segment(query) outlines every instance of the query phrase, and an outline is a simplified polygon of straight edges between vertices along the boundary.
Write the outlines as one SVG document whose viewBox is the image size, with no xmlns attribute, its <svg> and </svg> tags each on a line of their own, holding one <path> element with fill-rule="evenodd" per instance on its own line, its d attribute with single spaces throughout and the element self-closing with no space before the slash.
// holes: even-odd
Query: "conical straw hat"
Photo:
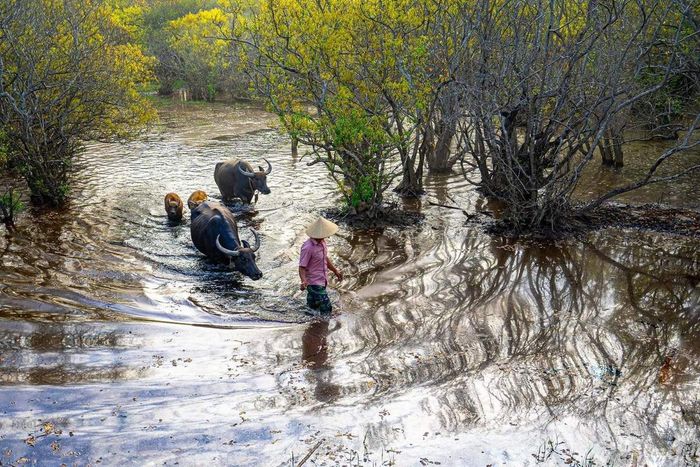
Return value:
<svg viewBox="0 0 700 467">
<path fill-rule="evenodd" d="M 338 230 L 338 226 L 334 223 L 320 216 L 317 220 L 307 227 L 306 232 L 309 237 L 318 239 L 325 238 L 329 237 L 335 234 Z"/>
</svg>

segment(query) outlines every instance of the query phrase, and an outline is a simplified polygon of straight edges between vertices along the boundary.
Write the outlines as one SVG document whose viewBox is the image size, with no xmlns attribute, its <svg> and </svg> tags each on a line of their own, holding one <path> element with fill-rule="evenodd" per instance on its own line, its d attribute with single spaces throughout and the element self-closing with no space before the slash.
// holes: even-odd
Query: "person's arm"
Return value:
<svg viewBox="0 0 700 467">
<path fill-rule="evenodd" d="M 308 284 L 306 276 L 306 268 L 301 266 L 300 265 L 298 269 L 299 271 L 299 276 L 301 281 L 300 286 L 300 290 L 304 291 L 308 285 Z"/>
<path fill-rule="evenodd" d="M 308 287 L 307 272 L 306 268 L 307 268 L 311 259 L 311 251 L 306 241 L 301 248 L 300 255 L 299 264 L 300 290 L 304 291 Z"/>
<path fill-rule="evenodd" d="M 343 276 L 342 272 L 338 269 L 336 267 L 333 263 L 329 256 L 326 257 L 326 262 L 328 269 L 330 269 L 336 276 L 339 282 L 343 280 Z"/>
</svg>

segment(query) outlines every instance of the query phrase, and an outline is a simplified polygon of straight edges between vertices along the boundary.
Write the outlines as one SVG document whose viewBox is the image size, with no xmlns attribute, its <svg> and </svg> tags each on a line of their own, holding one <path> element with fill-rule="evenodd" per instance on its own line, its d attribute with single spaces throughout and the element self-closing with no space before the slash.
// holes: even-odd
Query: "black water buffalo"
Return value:
<svg viewBox="0 0 700 467">
<path fill-rule="evenodd" d="M 266 177 L 271 173 L 272 169 L 270 162 L 264 159 L 268 166 L 266 170 L 259 166 L 259 171 L 255 172 L 250 164 L 241 160 L 233 159 L 231 160 L 217 163 L 215 169 L 214 178 L 224 200 L 229 200 L 235 198 L 240 198 L 245 204 L 250 204 L 255 194 L 256 190 L 263 194 L 269 194 L 270 190 L 267 185 Z"/>
<path fill-rule="evenodd" d="M 260 239 L 258 234 L 254 229 L 250 229 L 255 237 L 255 244 L 252 248 L 249 243 L 240 239 L 235 218 L 231 212 L 222 204 L 214 201 L 203 201 L 191 211 L 191 238 L 197 249 L 211 259 L 218 262 L 230 264 L 236 270 L 254 280 L 260 279 L 263 275 L 255 263 L 255 253 L 260 245 Z"/>
</svg>

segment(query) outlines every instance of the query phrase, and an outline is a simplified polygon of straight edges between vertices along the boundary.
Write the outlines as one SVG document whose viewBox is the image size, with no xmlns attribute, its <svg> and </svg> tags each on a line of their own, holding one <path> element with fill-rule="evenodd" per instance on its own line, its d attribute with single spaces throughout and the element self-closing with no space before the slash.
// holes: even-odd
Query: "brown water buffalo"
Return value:
<svg viewBox="0 0 700 467">
<path fill-rule="evenodd" d="M 190 210 L 194 209 L 200 204 L 208 199 L 207 193 L 201 190 L 195 190 L 190 196 L 187 203 Z"/>
<path fill-rule="evenodd" d="M 167 214 L 168 219 L 174 221 L 178 221 L 182 219 L 183 213 L 183 203 L 180 197 L 175 193 L 172 192 L 165 195 L 164 202 L 165 210 Z"/>
<path fill-rule="evenodd" d="M 237 197 L 249 205 L 254 197 L 256 190 L 263 194 L 269 194 L 270 190 L 267 185 L 266 177 L 272 172 L 272 166 L 268 160 L 264 159 L 268 166 L 266 170 L 259 166 L 259 171 L 254 171 L 252 166 L 248 163 L 241 160 L 234 159 L 217 163 L 215 169 L 214 175 L 215 181 L 221 193 L 223 200 L 227 201 Z"/>
<path fill-rule="evenodd" d="M 238 271 L 254 280 L 260 279 L 263 275 L 255 263 L 255 252 L 260 248 L 260 238 L 255 229 L 251 229 L 256 243 L 251 247 L 249 243 L 239 237 L 236 219 L 226 206 L 220 203 L 212 201 L 203 201 L 191 211 L 191 222 L 190 227 L 192 240 L 197 249 L 211 259 L 218 262 L 228 264 Z"/>
</svg>

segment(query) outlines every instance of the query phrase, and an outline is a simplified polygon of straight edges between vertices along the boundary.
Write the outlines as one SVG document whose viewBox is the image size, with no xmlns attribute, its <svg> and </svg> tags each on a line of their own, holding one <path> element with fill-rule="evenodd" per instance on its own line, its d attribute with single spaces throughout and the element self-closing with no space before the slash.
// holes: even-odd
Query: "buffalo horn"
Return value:
<svg viewBox="0 0 700 467">
<path fill-rule="evenodd" d="M 234 257 L 240 255 L 240 251 L 229 250 L 222 246 L 219 239 L 220 235 L 217 235 L 216 241 L 216 245 L 219 250 L 223 253 L 228 256 Z"/>
<path fill-rule="evenodd" d="M 263 158 L 263 160 L 267 163 L 268 167 L 266 171 L 265 172 L 266 175 L 268 175 L 270 174 L 272 170 L 272 166 L 270 162 L 267 159 Z"/>
<path fill-rule="evenodd" d="M 255 174 L 244 169 L 242 164 L 239 164 L 238 167 L 239 171 L 245 176 L 251 178 L 255 177 Z"/>
<path fill-rule="evenodd" d="M 258 233 L 253 229 L 251 227 L 251 231 L 255 239 L 255 243 L 253 247 L 251 248 L 253 252 L 257 251 L 259 249 L 260 245 L 260 237 Z"/>
</svg>

